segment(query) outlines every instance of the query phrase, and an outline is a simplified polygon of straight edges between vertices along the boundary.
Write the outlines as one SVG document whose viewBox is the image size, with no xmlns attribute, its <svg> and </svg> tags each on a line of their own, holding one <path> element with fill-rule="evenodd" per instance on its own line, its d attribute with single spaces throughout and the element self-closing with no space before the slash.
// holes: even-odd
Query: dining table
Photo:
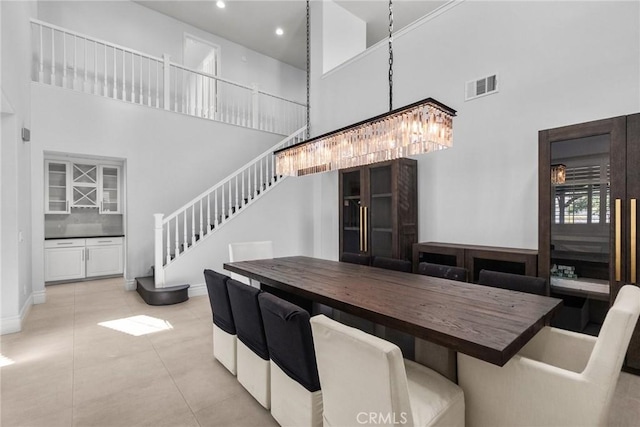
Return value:
<svg viewBox="0 0 640 427">
<path fill-rule="evenodd" d="M 259 281 L 265 289 L 273 289 L 339 310 L 405 333 L 453 352 L 460 352 L 498 366 L 503 366 L 541 329 L 546 325 L 563 304 L 561 299 L 434 277 L 304 256 L 285 257 L 225 263 L 224 268 L 229 271 Z"/>
</svg>

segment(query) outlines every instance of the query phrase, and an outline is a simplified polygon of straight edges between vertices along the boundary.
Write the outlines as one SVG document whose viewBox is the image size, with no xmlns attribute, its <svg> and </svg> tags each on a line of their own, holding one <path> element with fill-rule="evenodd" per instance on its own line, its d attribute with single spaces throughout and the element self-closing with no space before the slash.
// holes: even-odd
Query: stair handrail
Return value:
<svg viewBox="0 0 640 427">
<path fill-rule="evenodd" d="M 196 70 L 186 66 L 174 62 L 170 62 L 171 66 L 196 74 L 222 82 L 230 84 L 251 91 L 255 91 L 261 94 L 278 99 L 295 104 L 306 107 L 306 104 L 290 99 L 285 98 L 260 89 L 256 89 L 252 87 L 221 77 L 200 70 Z"/>
<path fill-rule="evenodd" d="M 306 131 L 306 126 L 303 126 L 283 140 L 280 141 L 239 168 L 224 178 L 218 181 L 218 183 L 204 191 L 194 198 L 177 209 L 172 213 L 163 218 L 163 223 L 166 223 L 173 219 L 178 215 L 198 202 L 213 192 L 218 189 L 238 175 L 252 166 L 261 159 L 278 149 L 285 146 L 290 141 Z"/>
<path fill-rule="evenodd" d="M 29 22 L 39 25 L 56 30 L 61 32 L 88 40 L 100 44 L 111 47 L 116 49 L 126 51 L 147 58 L 162 62 L 164 58 L 153 55 L 141 52 L 140 51 L 110 42 L 104 41 L 104 40 L 62 27 L 33 18 L 31 18 Z"/>
</svg>

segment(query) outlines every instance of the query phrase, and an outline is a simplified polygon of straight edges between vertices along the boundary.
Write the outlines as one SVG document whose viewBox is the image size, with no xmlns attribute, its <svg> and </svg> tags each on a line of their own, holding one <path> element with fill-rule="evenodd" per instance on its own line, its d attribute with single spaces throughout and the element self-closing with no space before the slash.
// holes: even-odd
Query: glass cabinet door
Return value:
<svg viewBox="0 0 640 427">
<path fill-rule="evenodd" d="M 370 255 L 376 256 L 393 257 L 393 230 L 392 199 L 393 195 L 392 188 L 392 168 L 390 164 L 385 166 L 373 167 L 369 168 L 369 184 L 370 208 L 368 213 L 370 222 L 369 227 L 369 241 L 368 243 Z"/>
<path fill-rule="evenodd" d="M 120 213 L 120 168 L 116 166 L 108 166 L 100 165 L 100 172 L 101 181 L 100 190 L 100 213 L 105 214 L 115 214 Z"/>
<path fill-rule="evenodd" d="M 65 162 L 45 161 L 45 213 L 49 214 L 70 213 L 69 197 L 70 187 L 69 163 Z"/>
<path fill-rule="evenodd" d="M 351 172 L 346 172 L 342 174 L 342 207 L 343 213 L 342 218 L 343 248 L 343 252 L 358 253 L 364 250 L 362 246 L 362 237 L 364 230 L 361 229 L 362 207 L 361 180 L 361 170 L 356 170 Z"/>
</svg>

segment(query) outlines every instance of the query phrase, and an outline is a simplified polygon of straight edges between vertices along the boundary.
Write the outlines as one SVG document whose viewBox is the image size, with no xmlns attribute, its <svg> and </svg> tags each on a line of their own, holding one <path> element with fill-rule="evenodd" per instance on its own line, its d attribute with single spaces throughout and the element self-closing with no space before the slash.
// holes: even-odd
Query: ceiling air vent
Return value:
<svg viewBox="0 0 640 427">
<path fill-rule="evenodd" d="M 498 85 L 497 74 L 466 82 L 465 95 L 465 100 L 469 100 L 494 93 L 498 92 Z"/>
</svg>

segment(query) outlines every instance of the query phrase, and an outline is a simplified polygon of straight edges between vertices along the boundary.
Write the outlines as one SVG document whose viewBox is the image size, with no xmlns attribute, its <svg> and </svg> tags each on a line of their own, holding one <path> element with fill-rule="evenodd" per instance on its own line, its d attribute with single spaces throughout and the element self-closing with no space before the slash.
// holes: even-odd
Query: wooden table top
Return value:
<svg viewBox="0 0 640 427">
<path fill-rule="evenodd" d="M 407 333 L 497 365 L 502 366 L 526 344 L 545 324 L 561 306 L 562 300 L 558 299 L 461 282 L 352 264 L 299 256 L 281 258 L 225 263 L 224 269 L 259 281 L 265 284 L 311 300 Z"/>
</svg>

